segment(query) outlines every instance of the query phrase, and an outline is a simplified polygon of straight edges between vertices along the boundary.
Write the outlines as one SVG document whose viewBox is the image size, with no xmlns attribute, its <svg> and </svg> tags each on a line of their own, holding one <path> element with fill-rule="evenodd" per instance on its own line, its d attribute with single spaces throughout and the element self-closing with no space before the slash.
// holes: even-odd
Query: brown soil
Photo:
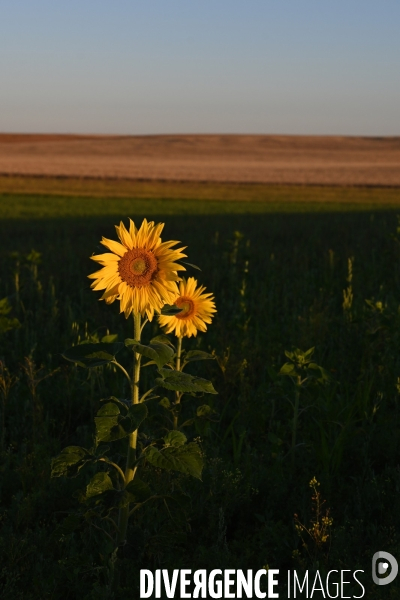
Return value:
<svg viewBox="0 0 400 600">
<path fill-rule="evenodd" d="M 176 135 L 144 136 L 104 136 L 0 134 L 0 175 L 11 175 L 57 177 L 112 178 L 139 180 L 193 181 L 286 184 L 400 186 L 400 137 L 281 136 L 249 135 Z"/>
</svg>

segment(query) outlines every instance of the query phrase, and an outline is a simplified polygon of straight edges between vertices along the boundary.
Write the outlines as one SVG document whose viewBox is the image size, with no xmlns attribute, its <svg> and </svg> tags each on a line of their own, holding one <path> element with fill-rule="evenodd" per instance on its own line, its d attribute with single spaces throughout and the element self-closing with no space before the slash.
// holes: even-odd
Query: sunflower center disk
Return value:
<svg viewBox="0 0 400 600">
<path fill-rule="evenodd" d="M 139 248 L 135 248 L 127 251 L 118 263 L 118 268 L 119 274 L 122 280 L 132 287 L 140 287 L 148 285 L 152 280 L 157 272 L 158 263 L 153 253 L 144 249 Z"/>
<path fill-rule="evenodd" d="M 131 264 L 131 268 L 132 272 L 136 275 L 141 275 L 146 269 L 146 262 L 141 258 L 137 258 L 133 260 Z"/>
<path fill-rule="evenodd" d="M 194 303 L 190 298 L 182 297 L 175 302 L 175 303 L 177 307 L 181 309 L 181 312 L 175 315 L 177 319 L 185 319 L 189 318 L 193 315 L 195 308 Z"/>
</svg>

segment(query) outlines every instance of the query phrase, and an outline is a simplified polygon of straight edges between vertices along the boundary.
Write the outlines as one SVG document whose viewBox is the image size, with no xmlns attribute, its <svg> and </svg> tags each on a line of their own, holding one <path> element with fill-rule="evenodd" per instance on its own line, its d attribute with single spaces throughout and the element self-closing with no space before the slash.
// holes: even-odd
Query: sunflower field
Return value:
<svg viewBox="0 0 400 600">
<path fill-rule="evenodd" d="M 400 557 L 400 224 L 397 206 L 378 207 L 375 189 L 373 203 L 351 202 L 351 191 L 343 204 L 308 202 L 303 187 L 300 204 L 197 200 L 124 198 L 90 199 L 64 196 L 0 195 L 0 597 L 4 600 L 138 599 L 139 569 L 276 569 L 326 573 L 333 569 L 362 570 L 367 599 L 398 598 L 400 586 L 395 580 L 381 596 L 371 584 L 371 557 L 380 549 Z M 140 393 L 149 395 L 132 405 L 125 402 L 136 390 L 130 373 L 140 365 Z M 148 293 L 130 291 L 148 284 L 147 272 L 162 274 Z M 137 463 L 127 461 L 127 447 L 142 451 Z M 103 248 L 99 240 L 116 240 L 115 224 L 120 241 Z M 163 242 L 179 240 L 175 245 L 157 246 L 160 234 Z M 123 259 L 120 271 L 112 265 Z"/>
</svg>

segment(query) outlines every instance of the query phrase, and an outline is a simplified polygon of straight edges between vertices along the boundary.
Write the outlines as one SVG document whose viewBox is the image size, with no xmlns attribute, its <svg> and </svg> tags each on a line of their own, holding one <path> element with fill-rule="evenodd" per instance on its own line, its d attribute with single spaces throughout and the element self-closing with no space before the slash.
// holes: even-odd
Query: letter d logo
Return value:
<svg viewBox="0 0 400 600">
<path fill-rule="evenodd" d="M 372 578 L 375 584 L 380 585 L 386 585 L 392 582 L 396 577 L 398 573 L 398 564 L 395 558 L 389 553 L 383 551 L 379 551 L 373 555 L 372 562 Z M 387 575 L 389 567 L 390 564 L 391 572 Z M 377 565 L 378 559 L 380 561 Z M 385 562 L 381 562 L 382 560 Z"/>
</svg>

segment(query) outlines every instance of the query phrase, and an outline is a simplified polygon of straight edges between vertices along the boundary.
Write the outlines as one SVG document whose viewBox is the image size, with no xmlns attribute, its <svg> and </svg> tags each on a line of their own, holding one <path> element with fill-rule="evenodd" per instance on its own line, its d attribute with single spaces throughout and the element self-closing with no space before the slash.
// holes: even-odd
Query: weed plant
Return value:
<svg viewBox="0 0 400 600">
<path fill-rule="evenodd" d="M 215 352 L 217 360 L 199 362 L 190 372 L 210 379 L 220 394 L 206 398 L 213 411 L 196 420 L 184 430 L 188 438 L 201 444 L 205 462 L 202 481 L 153 469 L 147 474 L 161 490 L 173 487 L 182 495 L 179 503 L 149 505 L 129 522 L 129 543 L 120 559 L 125 566 L 117 595 L 111 595 L 114 558 L 109 540 L 98 530 L 76 519 L 78 500 L 73 495 L 82 485 L 82 479 L 50 479 L 50 461 L 67 445 L 90 446 L 94 434 L 91 425 L 101 398 L 117 394 L 123 385 L 123 375 L 108 366 L 87 371 L 66 362 L 60 354 L 82 339 L 96 341 L 108 334 L 118 334 L 120 341 L 132 333 L 114 308 L 96 301 L 86 276 L 94 268 L 88 257 L 98 250 L 100 236 L 113 237 L 113 224 L 125 215 L 83 218 L 4 220 L 0 227 L 0 334 L 1 486 L 0 587 L 2 600 L 138 598 L 139 568 L 244 569 L 272 568 L 305 570 L 364 569 L 365 598 L 398 598 L 399 584 L 394 582 L 379 596 L 370 575 L 372 554 L 383 549 L 400 558 L 400 240 L 395 212 L 351 212 L 253 215 L 154 215 L 155 220 L 166 222 L 169 237 L 190 246 L 190 260 L 202 268 L 202 283 L 214 293 L 218 310 L 209 332 L 186 341 L 187 348 Z M 313 347 L 312 359 L 325 375 L 300 388 L 280 372 L 289 355 L 298 357 Z M 318 483 L 318 501 L 325 507 L 316 521 L 309 485 L 314 478 Z M 151 414 L 152 425 L 163 430 L 163 409 L 154 403 Z M 195 404 L 183 405 L 180 422 L 194 418 Z M 149 327 L 149 337 L 161 334 L 155 321 Z"/>
</svg>

